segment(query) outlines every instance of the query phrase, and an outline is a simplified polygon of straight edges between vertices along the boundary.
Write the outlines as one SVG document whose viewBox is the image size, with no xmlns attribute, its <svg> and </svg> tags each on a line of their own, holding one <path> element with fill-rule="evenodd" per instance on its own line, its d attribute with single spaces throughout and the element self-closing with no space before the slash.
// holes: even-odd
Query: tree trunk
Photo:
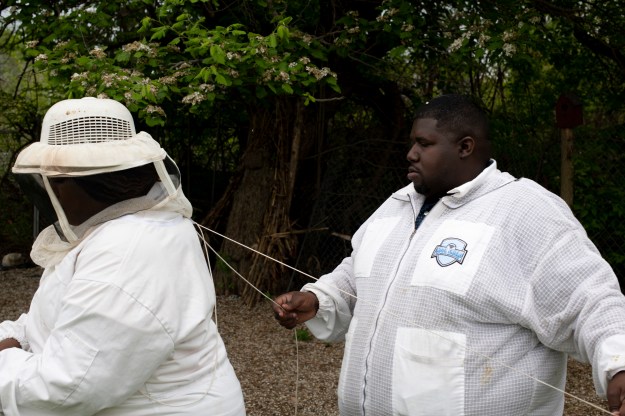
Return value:
<svg viewBox="0 0 625 416">
<path fill-rule="evenodd" d="M 251 115 L 247 146 L 242 157 L 242 169 L 239 185 L 234 193 L 225 233 L 227 237 L 268 256 L 283 261 L 293 257 L 296 249 L 296 240 L 292 233 L 289 212 L 292 199 L 295 174 L 298 166 L 299 150 L 303 127 L 303 106 L 290 99 L 277 99 L 273 108 L 255 108 Z M 214 274 L 215 284 L 219 294 L 240 294 L 249 306 L 261 299 L 261 293 L 269 292 L 276 295 L 287 269 L 273 261 L 231 241 L 223 241 L 220 254 L 231 269 L 218 259 Z"/>
</svg>

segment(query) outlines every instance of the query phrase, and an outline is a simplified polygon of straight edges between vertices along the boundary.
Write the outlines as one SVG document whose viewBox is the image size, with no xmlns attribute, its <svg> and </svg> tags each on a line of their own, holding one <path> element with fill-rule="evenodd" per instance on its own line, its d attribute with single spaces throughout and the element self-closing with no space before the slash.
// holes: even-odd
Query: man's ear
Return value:
<svg viewBox="0 0 625 416">
<path fill-rule="evenodd" d="M 476 143 L 474 138 L 471 136 L 466 136 L 458 141 L 458 147 L 459 155 L 461 159 L 467 158 L 469 156 L 474 152 Z"/>
</svg>

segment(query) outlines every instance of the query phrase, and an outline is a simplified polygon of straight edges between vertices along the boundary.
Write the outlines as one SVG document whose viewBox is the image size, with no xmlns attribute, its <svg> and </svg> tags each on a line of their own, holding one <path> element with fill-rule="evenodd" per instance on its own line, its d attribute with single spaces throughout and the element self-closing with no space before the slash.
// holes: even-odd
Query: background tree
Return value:
<svg viewBox="0 0 625 416">
<path fill-rule="evenodd" d="M 317 275 L 326 271 L 349 251 L 348 238 L 358 225 L 390 192 L 405 183 L 405 145 L 413 107 L 433 96 L 448 92 L 465 92 L 480 98 L 492 116 L 494 141 L 500 166 L 519 176 L 527 176 L 558 192 L 559 135 L 554 122 L 554 105 L 561 92 L 574 92 L 584 100 L 585 125 L 576 131 L 574 211 L 620 274 L 625 268 L 625 259 L 614 245 L 625 237 L 622 212 L 623 192 L 618 185 L 622 150 L 623 42 L 623 1 L 604 3 L 592 1 L 420 1 L 390 0 L 379 2 L 345 1 L 244 1 L 188 0 L 95 2 L 74 0 L 50 3 L 45 1 L 13 2 L 13 7 L 2 10 L 4 52 L 30 71 L 31 88 L 17 82 L 1 85 L 4 92 L 11 86 L 15 95 L 2 104 L 9 106 L 22 100 L 32 103 L 28 135 L 10 127 L 13 143 L 5 146 L 9 153 L 37 138 L 42 109 L 60 97 L 107 96 L 124 102 L 140 120 L 173 154 L 184 175 L 185 189 L 196 209 L 195 219 L 237 241 Z M 295 275 L 233 243 L 210 237 L 224 259 L 263 291 L 276 292 L 303 282 Z M 221 293 L 241 293 L 252 304 L 260 297 L 218 260 L 215 279 Z M 3 126 L 20 119 L 12 116 Z"/>
</svg>

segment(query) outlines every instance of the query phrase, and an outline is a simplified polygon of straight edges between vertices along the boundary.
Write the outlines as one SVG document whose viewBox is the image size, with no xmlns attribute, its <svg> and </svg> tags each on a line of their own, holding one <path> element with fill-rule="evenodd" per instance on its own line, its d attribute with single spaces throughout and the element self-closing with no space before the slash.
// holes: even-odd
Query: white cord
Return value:
<svg viewBox="0 0 625 416">
<path fill-rule="evenodd" d="M 613 415 L 613 413 L 605 409 L 552 385 L 541 380 L 523 371 L 517 369 L 486 355 L 458 343 L 454 340 L 443 335 L 427 329 L 415 322 L 408 322 L 408 323 L 457 345 L 469 352 L 481 357 L 495 364 L 508 369 L 516 373 L 524 376 L 547 387 L 551 388 L 567 396 L 602 412 L 609 415 Z M 227 240 L 245 248 L 253 252 L 277 263 L 314 280 L 318 281 L 319 279 L 309 274 L 299 270 L 289 265 L 256 250 L 228 237 L 206 227 L 196 223 L 200 227 Z M 236 270 L 235 273 L 256 290 L 275 304 L 277 303 L 271 299 L 260 290 L 253 285 L 246 279 L 242 277 Z M 363 303 L 368 303 L 358 297 L 339 288 L 333 287 L 335 289 Z M 404 317 L 387 310 L 384 311 L 401 321 L 405 321 Z M 211 246 L 211 250 L 217 254 L 222 261 L 227 264 L 223 258 L 216 253 Z M 234 271 L 234 269 L 229 265 L 228 266 Z"/>
</svg>

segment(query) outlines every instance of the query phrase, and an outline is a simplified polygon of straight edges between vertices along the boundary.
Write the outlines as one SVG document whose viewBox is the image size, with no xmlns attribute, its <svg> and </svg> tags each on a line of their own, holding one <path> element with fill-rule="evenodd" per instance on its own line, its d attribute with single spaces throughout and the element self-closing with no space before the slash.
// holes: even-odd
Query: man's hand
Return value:
<svg viewBox="0 0 625 416">
<path fill-rule="evenodd" d="M 625 416 L 625 370 L 618 373 L 609 381 L 607 389 L 607 396 L 608 404 L 609 408 L 613 415 L 618 416 Z"/>
<path fill-rule="evenodd" d="M 1 341 L 0 342 L 0 351 L 1 351 L 8 348 L 21 348 L 21 344 L 15 339 L 11 338 L 8 338 Z"/>
<path fill-rule="evenodd" d="M 316 315 L 319 305 L 318 300 L 315 294 L 311 292 L 302 292 L 294 291 L 283 294 L 274 299 L 276 303 L 272 305 L 276 318 L 283 327 L 290 329 L 294 328 L 297 324 L 302 323 L 312 318 Z"/>
</svg>

